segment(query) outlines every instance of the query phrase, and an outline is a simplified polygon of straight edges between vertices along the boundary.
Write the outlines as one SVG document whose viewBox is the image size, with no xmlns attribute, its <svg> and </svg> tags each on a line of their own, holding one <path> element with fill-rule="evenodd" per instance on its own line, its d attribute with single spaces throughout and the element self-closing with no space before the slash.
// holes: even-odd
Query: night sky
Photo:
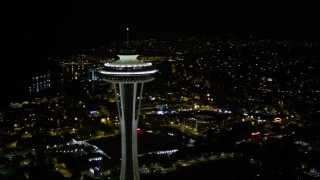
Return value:
<svg viewBox="0 0 320 180">
<path fill-rule="evenodd" d="M 46 1 L 11 1 L 3 6 L 4 11 L 2 16 L 4 25 L 2 35 L 14 48 L 31 47 L 35 51 L 45 55 L 52 53 L 69 52 L 86 47 L 108 42 L 116 42 L 125 40 L 125 27 L 129 26 L 132 30 L 131 34 L 132 40 L 155 38 L 171 38 L 197 36 L 213 36 L 230 33 L 237 35 L 255 35 L 291 39 L 320 40 L 320 12 L 315 4 L 308 4 L 304 1 L 279 4 L 280 3 L 248 3 L 244 4 L 227 1 L 220 3 L 216 1 L 198 0 L 183 1 L 165 0 L 116 1 L 102 0 L 76 0 L 70 1 L 48 0 Z M 17 47 L 16 42 L 21 46 Z"/>
<path fill-rule="evenodd" d="M 32 71 L 40 66 L 47 57 L 59 55 L 68 55 L 80 52 L 84 49 L 107 43 L 125 41 L 125 27 L 131 27 L 130 39 L 134 40 L 154 38 L 179 38 L 196 36 L 205 37 L 214 37 L 225 34 L 232 34 L 243 37 L 252 35 L 264 37 L 282 38 L 289 40 L 303 40 L 320 42 L 320 12 L 316 4 L 307 4 L 306 1 L 285 3 L 264 3 L 256 1 L 244 4 L 225 0 L 222 4 L 217 1 L 197 0 L 184 1 L 164 0 L 117 1 L 101 0 L 72 0 L 68 1 L 50 0 L 44 1 L 11 1 L 1 4 L 1 41 L 3 53 L 1 64 L 1 80 L 5 83 L 11 83 L 10 76 L 19 77 L 23 71 Z"/>
<path fill-rule="evenodd" d="M 226 1 L 220 3 L 202 0 L 179 1 L 169 0 L 154 0 L 150 1 L 144 0 L 136 1 L 82 0 L 65 1 L 50 0 L 46 1 L 25 1 L 17 2 L 13 1 L 2 7 L 4 11 L 2 16 L 5 32 L 1 34 L 6 37 L 8 36 L 15 41 L 30 41 L 30 43 L 42 43 L 51 48 L 52 45 L 77 46 L 82 46 L 99 42 L 117 41 L 125 39 L 121 31 L 128 25 L 133 29 L 133 38 L 140 39 L 163 37 L 174 37 L 198 35 L 207 35 L 219 33 L 251 33 L 266 34 L 278 36 L 286 36 L 286 38 L 312 38 L 316 35 L 319 39 L 319 19 L 320 13 L 315 4 L 307 4 L 303 1 L 295 3 L 282 4 L 272 3 L 251 3 L 243 4 Z"/>
</svg>

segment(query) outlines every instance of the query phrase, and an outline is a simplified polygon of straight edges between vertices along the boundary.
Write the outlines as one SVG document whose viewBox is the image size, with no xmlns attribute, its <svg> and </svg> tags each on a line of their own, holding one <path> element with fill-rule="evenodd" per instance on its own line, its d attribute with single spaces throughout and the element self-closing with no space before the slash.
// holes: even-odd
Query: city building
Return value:
<svg viewBox="0 0 320 180">
<path fill-rule="evenodd" d="M 50 71 L 46 71 L 46 72 L 42 74 L 38 74 L 33 76 L 32 79 L 29 84 L 28 89 L 30 94 L 35 93 L 37 93 L 45 90 L 50 89 L 51 85 Z"/>
</svg>

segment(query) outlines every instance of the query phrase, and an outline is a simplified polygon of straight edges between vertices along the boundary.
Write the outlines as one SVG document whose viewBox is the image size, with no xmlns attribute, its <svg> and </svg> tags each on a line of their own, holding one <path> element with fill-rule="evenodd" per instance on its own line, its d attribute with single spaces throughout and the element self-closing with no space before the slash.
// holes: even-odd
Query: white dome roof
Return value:
<svg viewBox="0 0 320 180">
<path fill-rule="evenodd" d="M 105 66 L 110 67 L 137 67 L 146 66 L 150 66 L 153 64 L 144 62 L 142 60 L 138 60 L 137 57 L 140 55 L 118 55 L 120 59 L 116 61 L 110 63 L 106 63 Z"/>
</svg>

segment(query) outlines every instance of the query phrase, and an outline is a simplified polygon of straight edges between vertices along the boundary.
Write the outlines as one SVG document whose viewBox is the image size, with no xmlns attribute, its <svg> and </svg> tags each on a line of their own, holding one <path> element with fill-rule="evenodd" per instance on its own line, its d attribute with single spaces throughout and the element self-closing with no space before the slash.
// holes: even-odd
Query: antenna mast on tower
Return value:
<svg viewBox="0 0 320 180">
<path fill-rule="evenodd" d="M 127 26 L 126 30 L 127 34 L 127 47 L 129 47 L 129 28 Z"/>
</svg>

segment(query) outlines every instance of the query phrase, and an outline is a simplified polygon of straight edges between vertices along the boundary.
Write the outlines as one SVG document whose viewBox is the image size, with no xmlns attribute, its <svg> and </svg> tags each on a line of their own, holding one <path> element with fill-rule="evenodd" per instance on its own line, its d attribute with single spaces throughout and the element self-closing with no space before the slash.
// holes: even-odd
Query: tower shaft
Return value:
<svg viewBox="0 0 320 180">
<path fill-rule="evenodd" d="M 140 178 L 139 173 L 138 162 L 137 149 L 138 151 L 137 144 L 137 130 L 139 114 L 141 101 L 141 97 L 143 89 L 143 83 L 123 83 L 114 83 L 117 100 L 117 104 L 121 128 L 121 146 L 122 150 L 121 165 L 120 180 L 139 180 Z M 139 96 L 139 100 L 137 103 L 137 94 Z"/>
</svg>

